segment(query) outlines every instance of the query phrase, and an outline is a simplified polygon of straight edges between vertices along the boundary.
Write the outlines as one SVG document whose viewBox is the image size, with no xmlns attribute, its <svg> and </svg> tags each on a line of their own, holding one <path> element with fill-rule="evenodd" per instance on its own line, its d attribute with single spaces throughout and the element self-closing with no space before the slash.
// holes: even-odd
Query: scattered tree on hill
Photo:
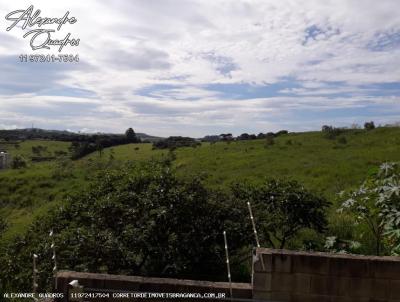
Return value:
<svg viewBox="0 0 400 302">
<path fill-rule="evenodd" d="M 203 142 L 207 142 L 214 143 L 220 141 L 220 136 L 218 135 L 209 135 L 205 136 L 202 140 Z"/>
<path fill-rule="evenodd" d="M 369 121 L 371 122 L 366 122 L 364 125 L 364 129 L 367 130 L 371 130 L 375 129 L 375 125 L 373 121 Z"/>
<path fill-rule="evenodd" d="M 32 146 L 32 153 L 37 156 L 41 156 L 42 154 L 42 152 L 46 152 L 47 151 L 47 147 L 45 146 L 39 145 L 37 146 Z"/>
<path fill-rule="evenodd" d="M 125 133 L 126 137 L 128 142 L 133 143 L 137 143 L 138 141 L 135 131 L 132 128 L 128 128 Z"/>
<path fill-rule="evenodd" d="M 286 130 L 282 130 L 278 131 L 275 135 L 276 136 L 284 135 L 288 134 L 288 131 Z"/>
<path fill-rule="evenodd" d="M 20 155 L 15 155 L 11 162 L 11 168 L 14 169 L 18 169 L 25 168 L 27 165 L 27 163 L 25 159 Z"/>
<path fill-rule="evenodd" d="M 257 138 L 258 137 L 254 134 L 242 133 L 244 134 L 242 134 L 236 138 L 239 140 L 252 140 Z"/>
<path fill-rule="evenodd" d="M 232 141 L 233 139 L 233 135 L 230 133 L 226 133 L 228 134 L 220 134 L 220 137 L 222 141 Z"/>
<path fill-rule="evenodd" d="M 99 141 L 96 143 L 96 147 L 99 157 L 102 157 L 103 152 L 104 148 L 102 143 L 103 142 Z"/>
<path fill-rule="evenodd" d="M 332 126 L 324 125 L 322 127 L 322 133 L 323 133 L 325 138 L 330 139 L 334 139 L 345 131 L 344 129 L 340 128 L 336 128 Z"/>
<path fill-rule="evenodd" d="M 137 143 L 141 140 L 135 136 L 137 135 L 132 135 L 132 131 L 127 130 L 128 135 L 117 135 L 99 134 L 87 136 L 87 140 L 79 141 L 73 141 L 69 149 L 71 153 L 71 159 L 78 159 L 86 155 L 96 151 L 101 152 L 105 148 L 120 145 L 132 143 Z"/>
<path fill-rule="evenodd" d="M 168 149 L 173 150 L 180 147 L 196 147 L 200 145 L 201 145 L 201 143 L 192 138 L 188 137 L 176 136 L 171 136 L 166 139 L 158 141 L 153 143 L 153 148 L 156 149 Z"/>
</svg>

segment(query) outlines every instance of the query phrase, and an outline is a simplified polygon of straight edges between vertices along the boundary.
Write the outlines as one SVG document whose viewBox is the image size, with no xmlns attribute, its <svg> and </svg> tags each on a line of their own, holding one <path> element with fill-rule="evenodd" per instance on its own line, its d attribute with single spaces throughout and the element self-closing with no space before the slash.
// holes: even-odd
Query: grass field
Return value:
<svg viewBox="0 0 400 302">
<path fill-rule="evenodd" d="M 273 145 L 266 146 L 265 140 L 222 142 L 214 144 L 204 143 L 198 148 L 183 148 L 175 150 L 174 166 L 181 177 L 202 174 L 208 186 L 225 189 L 233 182 L 246 180 L 252 182 L 259 182 L 267 177 L 288 178 L 300 181 L 306 188 L 319 192 L 334 201 L 337 192 L 357 186 L 372 171 L 384 161 L 400 161 L 400 128 L 379 128 L 372 131 L 351 131 L 341 135 L 346 138 L 345 143 L 324 138 L 321 132 L 293 133 L 277 137 Z M 17 148 L 12 144 L 6 145 L 12 156 L 21 155 L 28 159 L 28 168 L 22 169 L 0 171 L 0 215 L 6 218 L 9 226 L 2 238 L 3 243 L 24 231 L 35 217 L 62 203 L 68 194 L 83 190 L 92 176 L 110 163 L 115 167 L 128 161 L 141 161 L 168 156 L 168 150 L 152 150 L 152 144 L 131 144 L 105 149 L 100 157 L 97 152 L 74 162 L 65 157 L 50 161 L 35 163 L 29 161 L 32 155 L 32 146 L 41 145 L 47 147 L 46 156 L 53 156 L 56 151 L 68 151 L 69 143 L 62 142 L 33 140 L 21 142 Z"/>
</svg>

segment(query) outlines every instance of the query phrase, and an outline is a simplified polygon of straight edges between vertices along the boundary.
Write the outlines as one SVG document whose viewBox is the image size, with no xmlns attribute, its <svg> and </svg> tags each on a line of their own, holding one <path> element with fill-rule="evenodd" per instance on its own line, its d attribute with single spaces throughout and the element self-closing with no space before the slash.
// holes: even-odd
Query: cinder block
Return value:
<svg viewBox="0 0 400 302">
<path fill-rule="evenodd" d="M 305 255 L 302 254 L 298 255 L 293 255 L 291 261 L 292 259 L 292 271 L 295 273 L 303 273 L 314 274 L 327 275 L 329 271 L 329 257 L 321 256 L 317 256 Z"/>
<path fill-rule="evenodd" d="M 388 291 L 390 283 L 386 280 L 380 279 L 375 279 L 373 280 L 372 291 L 372 298 L 377 300 L 378 301 L 386 301 L 388 297 Z"/>
<path fill-rule="evenodd" d="M 274 254 L 272 258 L 272 267 L 274 272 L 281 272 L 288 273 L 292 272 L 292 260 L 291 262 L 292 255 L 278 254 Z"/>
<path fill-rule="evenodd" d="M 368 298 L 372 296 L 372 294 L 373 284 L 374 284 L 372 279 L 362 278 L 350 278 L 349 283 L 349 293 L 345 296 L 349 296 L 353 298 L 358 297 L 363 297 Z"/>
<path fill-rule="evenodd" d="M 278 292 L 272 291 L 274 292 L 270 292 L 270 295 L 268 299 L 271 301 L 278 302 L 291 302 L 291 294 L 287 292 Z"/>
<path fill-rule="evenodd" d="M 311 281 L 311 275 L 307 274 L 294 274 L 293 283 L 293 292 L 296 293 L 302 293 L 302 294 L 311 292 L 310 291 Z"/>
<path fill-rule="evenodd" d="M 270 254 L 262 254 L 258 253 L 256 258 L 257 259 L 253 258 L 253 262 L 255 259 L 255 262 L 253 264 L 253 272 L 272 272 L 273 268 L 272 261 L 272 255 Z"/>
<path fill-rule="evenodd" d="M 311 294 L 322 295 L 329 295 L 331 292 L 331 282 L 330 284 L 331 279 L 325 276 L 312 275 L 311 277 L 310 292 Z"/>
<path fill-rule="evenodd" d="M 289 293 L 293 291 L 294 287 L 294 275 L 293 275 L 289 273 L 273 273 L 272 276 L 272 291 L 281 292 L 287 292 Z"/>
<path fill-rule="evenodd" d="M 259 301 L 263 301 L 284 302 L 291 302 L 292 300 L 291 295 L 287 293 L 281 292 L 257 292 L 254 296 L 253 294 L 253 299 Z"/>
<path fill-rule="evenodd" d="M 331 276 L 350 277 L 362 277 L 367 278 L 370 276 L 369 261 L 368 259 L 343 258 L 338 258 L 340 257 L 335 258 L 331 257 L 329 265 L 329 273 Z"/>
<path fill-rule="evenodd" d="M 269 291 L 255 291 L 253 292 L 253 296 L 252 298 L 256 300 L 267 300 L 271 299 L 271 292 Z"/>
<path fill-rule="evenodd" d="M 370 262 L 371 274 L 376 278 L 393 279 L 397 280 L 400 279 L 400 261 L 386 261 L 383 259 L 373 259 L 375 260 L 370 260 Z"/>
<path fill-rule="evenodd" d="M 390 293 L 389 296 L 390 300 L 400 300 L 400 280 L 391 280 L 390 283 L 389 289 Z M 399 273 L 400 275 L 400 272 Z"/>
<path fill-rule="evenodd" d="M 293 293 L 291 302 L 331 302 L 331 297 L 327 295 L 313 295 L 307 294 L 309 295 L 303 294 L 294 294 Z"/>
<path fill-rule="evenodd" d="M 272 289 L 272 280 L 271 273 L 255 273 L 253 276 L 253 290 L 259 291 L 257 290 L 264 291 L 271 291 Z"/>
<path fill-rule="evenodd" d="M 374 300 L 369 298 L 361 297 L 353 297 L 333 296 L 330 301 L 333 302 L 386 302 L 388 301 L 384 301 Z"/>
</svg>

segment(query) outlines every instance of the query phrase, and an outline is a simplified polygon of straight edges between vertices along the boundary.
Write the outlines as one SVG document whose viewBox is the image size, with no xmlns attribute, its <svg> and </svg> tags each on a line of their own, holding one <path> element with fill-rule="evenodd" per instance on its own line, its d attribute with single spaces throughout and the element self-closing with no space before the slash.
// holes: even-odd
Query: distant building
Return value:
<svg viewBox="0 0 400 302">
<path fill-rule="evenodd" d="M 9 155 L 6 150 L 0 150 L 0 169 L 6 169 L 8 167 Z"/>
</svg>

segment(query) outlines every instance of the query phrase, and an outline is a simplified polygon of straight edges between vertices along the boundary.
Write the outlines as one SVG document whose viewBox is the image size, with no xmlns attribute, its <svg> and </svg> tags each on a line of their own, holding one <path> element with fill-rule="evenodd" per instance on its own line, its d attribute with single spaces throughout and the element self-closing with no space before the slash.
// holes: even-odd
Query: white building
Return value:
<svg viewBox="0 0 400 302">
<path fill-rule="evenodd" d="M 0 169 L 4 169 L 8 167 L 9 154 L 6 151 L 2 150 L 4 151 L 0 151 Z"/>
</svg>

